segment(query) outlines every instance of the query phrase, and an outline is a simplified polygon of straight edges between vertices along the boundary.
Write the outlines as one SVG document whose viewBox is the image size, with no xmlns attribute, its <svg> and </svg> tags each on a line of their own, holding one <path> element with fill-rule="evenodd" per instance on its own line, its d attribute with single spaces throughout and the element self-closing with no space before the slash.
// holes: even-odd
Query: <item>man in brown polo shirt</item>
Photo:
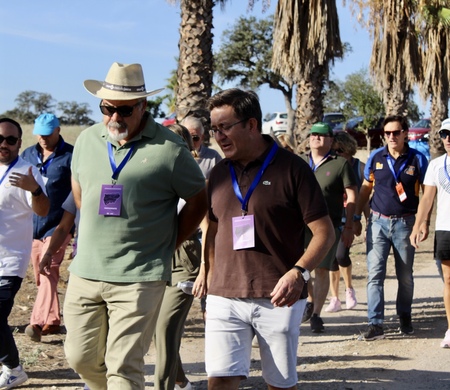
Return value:
<svg viewBox="0 0 450 390">
<path fill-rule="evenodd" d="M 209 389 L 238 389 L 240 380 L 248 376 L 249 372 L 252 338 L 256 335 L 259 343 L 264 377 L 270 389 L 295 389 L 297 382 L 296 368 L 299 327 L 305 305 L 306 285 L 310 273 L 320 262 L 334 241 L 334 232 L 320 188 L 309 166 L 297 156 L 281 148 L 270 137 L 261 135 L 261 109 L 255 92 L 230 89 L 219 93 L 210 99 L 211 126 L 215 139 L 226 157 L 212 169 L 209 184 L 209 226 L 206 234 L 205 253 L 208 287 L 206 326 L 206 368 L 209 379 Z M 313 231 L 313 239 L 305 252 L 303 248 L 305 225 Z M 194 294 L 203 289 L 202 281 L 196 280 Z"/>
</svg>

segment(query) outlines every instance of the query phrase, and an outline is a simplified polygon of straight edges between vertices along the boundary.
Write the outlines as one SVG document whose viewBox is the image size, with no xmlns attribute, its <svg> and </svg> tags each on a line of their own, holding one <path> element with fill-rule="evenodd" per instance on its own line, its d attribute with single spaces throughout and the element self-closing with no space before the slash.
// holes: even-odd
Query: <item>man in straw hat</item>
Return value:
<svg viewBox="0 0 450 390">
<path fill-rule="evenodd" d="M 192 234 L 205 214 L 206 207 L 205 180 L 197 164 L 180 137 L 155 122 L 146 109 L 146 98 L 162 90 L 146 91 L 141 65 L 113 63 L 104 81 L 86 80 L 84 85 L 88 92 L 99 98 L 104 121 L 83 131 L 76 141 L 72 163 L 72 183 L 74 198 L 81 212 L 77 254 L 69 269 L 71 273 L 64 306 L 64 315 L 67 332 L 65 351 L 69 363 L 91 389 L 144 389 L 144 355 L 149 348 L 166 285 L 171 281 L 171 259 L 176 247 Z M 177 216 L 177 203 L 182 197 L 187 203 Z"/>
</svg>

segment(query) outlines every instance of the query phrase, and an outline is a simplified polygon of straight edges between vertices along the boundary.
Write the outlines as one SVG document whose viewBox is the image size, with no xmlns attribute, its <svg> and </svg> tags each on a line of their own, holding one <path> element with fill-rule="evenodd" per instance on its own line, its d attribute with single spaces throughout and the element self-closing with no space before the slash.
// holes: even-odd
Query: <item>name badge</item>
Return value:
<svg viewBox="0 0 450 390">
<path fill-rule="evenodd" d="M 252 215 L 245 215 L 247 216 L 233 217 L 232 219 L 233 241 L 233 249 L 235 250 L 251 248 L 254 248 L 255 244 L 255 239 L 254 216 Z"/>
<path fill-rule="evenodd" d="M 401 182 L 400 182 L 396 184 L 396 190 L 398 195 L 401 202 L 405 201 L 407 198 L 407 196 L 404 190 L 403 186 Z"/>
<path fill-rule="evenodd" d="M 99 215 L 114 216 L 120 216 L 121 212 L 122 199 L 123 195 L 123 185 L 117 184 L 115 185 L 102 185 L 100 201 L 99 210 Z"/>
</svg>

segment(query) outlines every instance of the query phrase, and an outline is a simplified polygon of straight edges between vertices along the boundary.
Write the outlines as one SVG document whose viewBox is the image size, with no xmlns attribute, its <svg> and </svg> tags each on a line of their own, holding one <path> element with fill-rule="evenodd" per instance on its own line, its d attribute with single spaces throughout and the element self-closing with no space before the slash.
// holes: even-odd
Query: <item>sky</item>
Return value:
<svg viewBox="0 0 450 390">
<path fill-rule="evenodd" d="M 22 0 L 16 1 L 0 0 L 0 46 L 3 54 L 0 63 L 0 114 L 17 106 L 15 100 L 20 93 L 29 90 L 50 94 L 57 102 L 72 101 L 88 103 L 93 113 L 89 116 L 97 122 L 102 118 L 98 108 L 99 100 L 84 90 L 83 81 L 87 79 L 104 80 L 112 62 L 131 63 L 140 63 L 143 67 L 147 90 L 157 89 L 165 86 L 172 70 L 177 69 L 175 59 L 178 55 L 180 12 L 178 4 L 172 5 L 164 0 L 83 0 L 71 1 L 49 0 Z M 337 0 L 341 35 L 341 40 L 350 44 L 353 50 L 342 61 L 338 60 L 332 69 L 331 78 L 343 81 L 347 75 L 368 67 L 371 53 L 371 43 L 368 33 L 358 25 L 354 16 Z M 272 0 L 269 8 L 264 14 L 261 0 L 257 1 L 252 11 L 247 9 L 247 0 L 229 0 L 224 10 L 217 6 L 214 11 L 214 52 L 219 49 L 223 30 L 231 28 L 239 16 L 253 16 L 262 19 L 275 12 L 277 0 Z M 258 91 L 263 113 L 286 110 L 282 94 L 267 87 L 261 87 Z"/>
</svg>

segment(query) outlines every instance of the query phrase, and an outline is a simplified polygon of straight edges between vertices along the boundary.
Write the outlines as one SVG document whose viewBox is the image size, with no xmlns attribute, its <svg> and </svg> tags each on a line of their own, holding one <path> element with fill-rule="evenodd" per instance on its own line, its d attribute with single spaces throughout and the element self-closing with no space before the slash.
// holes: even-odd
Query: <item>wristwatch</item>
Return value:
<svg viewBox="0 0 450 390">
<path fill-rule="evenodd" d="M 310 280 L 311 276 L 310 271 L 300 266 L 296 265 L 293 268 L 299 271 L 301 274 L 305 282 L 308 282 Z"/>
<path fill-rule="evenodd" d="M 41 187 L 40 185 L 35 191 L 31 192 L 32 196 L 36 197 L 42 194 L 43 192 L 42 188 Z"/>
<path fill-rule="evenodd" d="M 353 219 L 354 222 L 359 221 L 361 221 L 362 217 L 362 215 L 360 215 L 354 214 Z"/>
</svg>

